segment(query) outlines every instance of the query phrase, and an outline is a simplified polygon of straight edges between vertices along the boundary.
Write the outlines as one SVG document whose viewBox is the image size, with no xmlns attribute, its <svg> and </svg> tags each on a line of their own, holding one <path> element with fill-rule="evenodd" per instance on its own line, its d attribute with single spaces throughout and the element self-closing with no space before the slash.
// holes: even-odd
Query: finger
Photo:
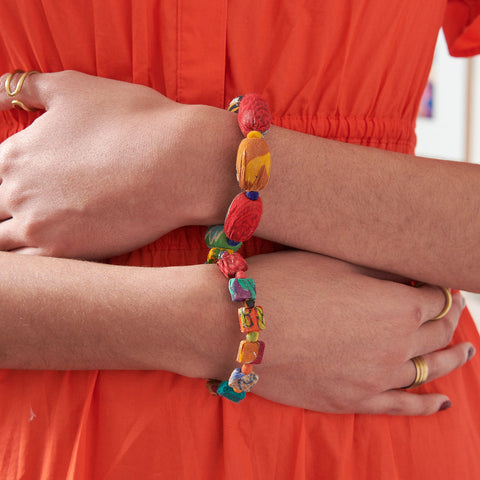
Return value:
<svg viewBox="0 0 480 480">
<path fill-rule="evenodd" d="M 376 395 L 363 402 L 359 409 L 358 413 L 371 414 L 404 415 L 412 416 L 423 415 L 421 416 L 430 415 L 448 409 L 452 405 L 450 400 L 447 396 L 438 393 L 424 394 L 418 394 L 412 393 L 402 390 L 391 390 Z"/>
<path fill-rule="evenodd" d="M 441 287 L 425 284 L 418 288 L 412 288 L 411 292 L 413 296 L 418 302 L 420 315 L 418 317 L 419 325 L 420 325 L 433 319 L 439 315 L 444 309 L 446 304 L 446 296 Z"/>
<path fill-rule="evenodd" d="M 428 382 L 444 376 L 461 367 L 474 356 L 475 352 L 473 345 L 468 342 L 463 342 L 444 349 L 427 354 L 423 356 L 428 368 L 428 374 L 426 380 Z M 395 388 L 404 388 L 413 383 L 416 377 L 416 366 L 410 359 L 404 364 L 400 370 L 399 378 L 396 381 Z"/>
<path fill-rule="evenodd" d="M 450 342 L 457 326 L 464 306 L 463 297 L 459 292 L 452 295 L 452 305 L 446 316 L 438 320 L 431 320 L 421 325 L 415 334 L 415 343 L 412 342 L 412 349 L 410 352 L 410 359 L 425 352 L 432 352 L 446 347 Z"/>
<path fill-rule="evenodd" d="M 6 110 L 14 107 L 13 101 L 19 102 L 29 109 L 34 110 L 40 109 L 46 110 L 48 105 L 48 100 L 46 94 L 45 76 L 50 74 L 32 73 L 28 72 L 29 74 L 23 78 L 23 83 L 20 83 L 22 78 L 22 73 L 20 72 L 13 75 L 9 73 L 3 74 L 0 78 L 0 110 Z M 7 82 L 9 82 L 8 90 L 15 95 L 12 96 L 7 93 Z"/>
</svg>

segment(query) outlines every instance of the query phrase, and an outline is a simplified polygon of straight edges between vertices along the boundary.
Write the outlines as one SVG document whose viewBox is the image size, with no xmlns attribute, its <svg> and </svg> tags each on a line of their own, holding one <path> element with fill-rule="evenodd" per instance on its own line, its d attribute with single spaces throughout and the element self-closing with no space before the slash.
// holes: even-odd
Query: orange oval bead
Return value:
<svg viewBox="0 0 480 480">
<path fill-rule="evenodd" d="M 237 179 L 241 188 L 247 191 L 259 191 L 266 187 L 270 177 L 271 157 L 268 145 L 259 132 L 250 132 L 247 138 L 243 139 L 240 144 L 237 153 L 236 167 L 237 175 Z M 258 133 L 259 137 L 252 135 Z"/>
</svg>

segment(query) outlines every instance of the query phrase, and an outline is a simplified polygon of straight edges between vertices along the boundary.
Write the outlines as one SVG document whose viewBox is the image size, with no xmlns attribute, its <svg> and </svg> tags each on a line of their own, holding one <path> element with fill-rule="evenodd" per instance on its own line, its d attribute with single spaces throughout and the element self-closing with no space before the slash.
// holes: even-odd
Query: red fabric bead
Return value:
<svg viewBox="0 0 480 480">
<path fill-rule="evenodd" d="M 230 253 L 226 252 L 221 256 L 217 262 L 217 264 L 222 273 L 228 278 L 234 278 L 238 272 L 244 272 L 248 270 L 248 265 L 245 259 L 238 253 Z"/>
<path fill-rule="evenodd" d="M 257 228 L 260 221 L 263 209 L 261 197 L 254 201 L 248 199 L 245 193 L 241 193 L 234 198 L 228 210 L 224 226 L 224 230 L 227 237 L 234 241 L 241 242 L 248 240 L 253 234 Z"/>
<path fill-rule="evenodd" d="M 269 130 L 271 123 L 271 114 L 267 102 L 258 94 L 247 94 L 242 99 L 238 111 L 238 124 L 245 138 L 250 131 L 255 130 L 264 133 Z"/>
</svg>

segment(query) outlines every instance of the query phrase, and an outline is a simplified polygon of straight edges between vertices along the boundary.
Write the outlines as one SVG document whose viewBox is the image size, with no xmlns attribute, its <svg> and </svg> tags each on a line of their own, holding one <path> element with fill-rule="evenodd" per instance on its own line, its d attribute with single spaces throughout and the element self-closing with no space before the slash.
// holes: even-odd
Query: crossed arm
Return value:
<svg viewBox="0 0 480 480">
<path fill-rule="evenodd" d="M 24 104 L 47 110 L 30 127 L 1 143 L 0 250 L 98 259 L 138 247 L 179 226 L 222 222 L 227 206 L 238 190 L 231 166 L 240 137 L 233 114 L 209 107 L 180 105 L 147 88 L 70 72 L 30 76 L 21 93 Z M 296 251 L 250 259 L 252 275 L 259 284 L 270 323 L 269 355 L 257 393 L 277 401 L 327 411 L 433 413 L 447 397 L 437 394 L 420 396 L 391 390 L 409 384 L 414 374 L 411 356 L 429 354 L 431 379 L 445 374 L 467 361 L 471 345 L 464 343 L 441 352 L 436 351 L 448 344 L 461 312 L 461 300 L 457 296 L 451 313 L 441 322 L 427 322 L 442 309 L 443 295 L 435 288 L 412 289 L 383 275 L 316 254 Z M 479 174 L 476 167 L 424 159 L 343 144 L 273 127 L 267 136 L 275 164 L 270 185 L 263 194 L 265 209 L 258 235 L 292 246 L 434 283 L 479 290 L 477 274 L 464 271 L 464 264 L 478 264 L 473 246 L 480 226 L 476 213 L 475 177 Z M 234 325 L 235 307 L 225 299 L 223 278 L 208 265 L 162 269 L 123 268 L 65 260 L 3 254 L 3 289 L 11 307 L 5 310 L 9 334 L 2 338 L 5 368 L 158 368 L 198 377 L 224 377 L 231 368 L 232 353 L 238 340 Z M 291 349 L 288 312 L 300 310 L 303 323 L 301 351 Z M 330 344 L 341 359 L 349 352 L 349 368 L 335 371 L 341 363 L 326 354 Z M 379 331 L 383 336 L 384 358 L 391 358 L 387 368 L 377 360 Z M 373 378 L 365 378 L 366 390 L 359 391 L 357 378 L 369 371 Z M 0 105 L 7 110 L 10 100 L 2 91 Z M 348 387 L 338 391 L 338 378 Z M 378 329 L 364 328 L 378 321 Z M 341 333 L 335 343 L 331 332 Z"/>
</svg>

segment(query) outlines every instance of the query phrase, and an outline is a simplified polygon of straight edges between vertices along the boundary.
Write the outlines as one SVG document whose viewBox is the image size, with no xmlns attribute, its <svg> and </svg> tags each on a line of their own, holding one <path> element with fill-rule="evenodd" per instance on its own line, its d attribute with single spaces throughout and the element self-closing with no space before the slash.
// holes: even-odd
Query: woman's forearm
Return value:
<svg viewBox="0 0 480 480">
<path fill-rule="evenodd" d="M 469 290 L 480 291 L 480 249 L 476 247 L 480 234 L 480 166 L 424 158 L 328 140 L 273 126 L 266 137 L 272 153 L 272 171 L 270 183 L 262 193 L 264 213 L 256 235 L 301 249 L 317 252 L 367 266 L 438 284 L 444 284 Z M 235 153 L 232 145 L 232 158 L 223 158 L 208 170 L 207 222 L 222 223 L 229 202 L 239 190 L 233 173 Z M 214 140 L 238 144 L 240 136 L 234 115 L 207 107 L 206 114 L 219 134 Z M 203 142 L 210 159 L 215 155 L 215 145 L 209 151 L 205 136 Z"/>
<path fill-rule="evenodd" d="M 224 318 L 234 318 L 235 309 L 227 295 L 223 298 L 225 283 L 214 265 L 162 268 L 121 267 L 71 260 L 2 253 L 0 257 L 0 290 L 2 294 L 2 323 L 0 343 L 0 367 L 19 369 L 142 369 L 167 370 L 189 376 L 208 376 L 223 375 L 231 366 L 231 357 L 238 343 L 238 331 Z M 224 357 L 229 365 L 221 364 Z M 222 357 L 223 349 L 229 353 Z"/>
</svg>

